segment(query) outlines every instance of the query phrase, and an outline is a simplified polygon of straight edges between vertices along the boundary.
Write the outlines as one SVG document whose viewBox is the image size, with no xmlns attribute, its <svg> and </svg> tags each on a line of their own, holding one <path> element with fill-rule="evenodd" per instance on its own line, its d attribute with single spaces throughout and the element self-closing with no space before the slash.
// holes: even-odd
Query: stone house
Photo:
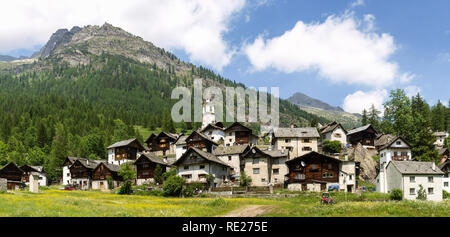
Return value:
<svg viewBox="0 0 450 237">
<path fill-rule="evenodd" d="M 308 153 L 312 151 L 318 152 L 318 140 L 320 137 L 318 130 L 314 127 L 307 127 L 303 128 L 276 128 L 272 134 L 272 144 L 273 150 L 287 150 L 289 153 L 289 160 L 303 155 Z"/>
</svg>

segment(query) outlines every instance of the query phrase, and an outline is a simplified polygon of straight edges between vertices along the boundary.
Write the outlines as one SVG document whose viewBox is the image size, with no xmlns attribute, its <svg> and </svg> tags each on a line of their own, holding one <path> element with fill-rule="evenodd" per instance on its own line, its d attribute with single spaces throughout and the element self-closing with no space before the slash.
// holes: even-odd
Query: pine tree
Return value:
<svg viewBox="0 0 450 237">
<path fill-rule="evenodd" d="M 362 113 L 362 117 L 361 122 L 363 127 L 364 126 L 368 124 L 368 116 L 367 111 L 365 108 Z"/>
<path fill-rule="evenodd" d="M 402 89 L 398 89 L 396 90 L 392 90 L 390 94 L 390 100 L 384 103 L 385 110 L 384 117 L 384 122 L 383 126 L 387 129 L 393 132 L 395 136 L 400 136 L 408 140 L 410 134 L 410 129 L 412 125 L 412 121 L 411 104 L 410 100 Z"/>
<path fill-rule="evenodd" d="M 377 130 L 379 126 L 379 119 L 380 119 L 379 115 L 381 112 L 375 108 L 374 104 L 373 103 L 369 110 L 368 115 L 368 123 L 375 127 Z"/>
</svg>

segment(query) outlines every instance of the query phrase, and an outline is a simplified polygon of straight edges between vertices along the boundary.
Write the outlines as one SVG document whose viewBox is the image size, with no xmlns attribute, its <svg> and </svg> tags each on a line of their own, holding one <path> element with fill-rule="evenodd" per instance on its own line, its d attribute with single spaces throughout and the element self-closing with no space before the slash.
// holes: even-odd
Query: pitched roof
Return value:
<svg viewBox="0 0 450 237">
<path fill-rule="evenodd" d="M 312 155 L 315 155 L 323 157 L 323 158 L 335 160 L 341 162 L 343 162 L 343 160 L 337 158 L 313 151 L 311 151 L 301 156 L 291 159 L 287 161 L 286 160 L 286 164 L 288 164 L 294 162 L 294 161 L 303 159 Z"/>
<path fill-rule="evenodd" d="M 160 164 L 165 166 L 169 166 L 169 163 L 158 157 L 150 153 L 144 153 L 134 162 L 135 164 L 139 161 L 137 160 L 146 159 L 154 163 Z"/>
<path fill-rule="evenodd" d="M 203 132 L 209 129 L 214 129 L 221 130 L 221 131 L 225 130 L 223 127 L 217 126 L 217 122 L 216 124 L 209 124 L 199 131 Z"/>
<path fill-rule="evenodd" d="M 226 131 L 227 131 L 232 128 L 237 126 L 243 128 L 244 130 L 248 130 L 251 131 L 253 130 L 249 128 L 238 122 L 235 122 L 228 127 L 223 130 Z"/>
<path fill-rule="evenodd" d="M 196 153 L 203 158 L 209 161 L 217 163 L 224 166 L 230 167 L 229 165 L 218 158 L 214 155 L 210 153 L 204 151 L 200 149 L 194 147 L 190 147 L 180 158 L 173 163 L 173 165 L 175 165 L 185 158 L 189 153 L 194 152 Z"/>
<path fill-rule="evenodd" d="M 156 136 L 153 132 L 152 135 L 151 133 L 147 139 L 146 139 L 145 143 L 149 143 L 150 142 L 152 138 L 156 137 Z"/>
<path fill-rule="evenodd" d="M 213 152 L 214 155 L 218 156 L 227 155 L 237 154 L 241 154 L 250 146 L 248 145 L 234 145 L 232 146 L 220 146 L 216 148 Z"/>
<path fill-rule="evenodd" d="M 17 169 L 18 170 L 23 172 L 20 167 L 15 164 L 16 163 L 10 162 L 9 163 L 2 167 L 0 170 L 1 171 L 10 166 L 12 166 L 12 167 Z"/>
<path fill-rule="evenodd" d="M 105 162 L 107 161 L 103 160 L 96 160 L 84 158 L 79 158 L 73 163 L 78 162 L 80 162 L 83 166 L 89 169 L 95 169 L 100 163 Z"/>
<path fill-rule="evenodd" d="M 187 140 L 192 136 L 196 134 L 203 138 L 204 139 L 208 141 L 217 146 L 218 144 L 214 141 L 212 140 L 207 136 L 201 133 L 201 132 L 194 131 L 184 140 Z"/>
<path fill-rule="evenodd" d="M 190 135 L 183 135 L 179 137 L 175 144 L 177 145 L 181 145 L 186 144 L 186 138 Z"/>
<path fill-rule="evenodd" d="M 439 168 L 439 167 L 435 165 L 435 169 L 433 171 L 433 162 L 408 161 L 398 161 L 392 160 L 394 161 L 389 162 L 388 166 L 392 164 L 400 173 L 405 174 L 431 174 L 440 175 L 445 174 Z"/>
<path fill-rule="evenodd" d="M 135 138 L 133 138 L 131 139 L 125 140 L 117 142 L 107 147 L 107 149 L 109 149 L 119 147 L 127 146 L 131 144 L 132 142 L 136 141 L 141 148 L 142 149 L 144 150 L 144 148 L 140 142 Z"/>
<path fill-rule="evenodd" d="M 439 166 L 440 169 L 442 169 L 446 166 L 450 166 L 450 160 L 447 160 L 447 161 L 443 163 L 440 165 Z"/>
<path fill-rule="evenodd" d="M 107 162 L 101 162 L 101 164 L 105 165 L 105 167 L 107 167 L 110 171 L 117 172 L 120 170 L 120 166 L 118 165 L 111 164 Z M 99 166 L 100 164 L 100 163 L 98 164 Z"/>
<path fill-rule="evenodd" d="M 177 139 L 181 134 L 172 133 L 161 131 L 163 132 L 161 132 L 156 136 L 158 137 L 162 135 L 166 135 L 166 136 L 175 140 L 177 140 Z"/>
<path fill-rule="evenodd" d="M 341 127 L 344 131 L 346 134 L 347 132 L 343 126 L 339 123 L 338 124 L 335 120 L 334 122 L 332 122 L 320 128 L 320 133 L 324 134 L 334 131 L 336 128 Z"/>
<path fill-rule="evenodd" d="M 257 153 L 255 152 L 261 153 L 270 157 L 273 158 L 285 157 L 288 156 L 288 152 L 286 152 L 283 150 L 263 150 L 255 146 L 256 147 L 253 147 L 242 156 L 247 157 L 248 154 Z"/>
<path fill-rule="evenodd" d="M 349 135 L 354 134 L 359 132 L 364 131 L 371 127 L 373 128 L 374 127 L 370 124 L 367 125 L 353 129 L 347 132 L 349 133 L 346 135 Z"/>
<path fill-rule="evenodd" d="M 378 136 L 375 142 L 375 146 L 378 147 L 383 146 L 392 141 L 392 139 L 394 139 L 397 137 L 391 134 L 380 134 L 382 135 Z"/>
<path fill-rule="evenodd" d="M 379 148 L 380 151 L 384 149 L 388 148 L 395 142 L 400 139 L 401 140 L 409 147 L 411 148 L 411 145 L 402 138 L 397 136 L 398 137 L 395 137 L 385 144 Z"/>
<path fill-rule="evenodd" d="M 274 132 L 274 136 L 277 137 L 289 137 L 308 138 L 319 138 L 320 136 L 317 130 L 317 128 L 313 127 L 305 127 L 301 128 L 276 128 Z"/>
<path fill-rule="evenodd" d="M 436 136 L 447 136 L 446 132 L 434 132 L 433 135 Z"/>
</svg>

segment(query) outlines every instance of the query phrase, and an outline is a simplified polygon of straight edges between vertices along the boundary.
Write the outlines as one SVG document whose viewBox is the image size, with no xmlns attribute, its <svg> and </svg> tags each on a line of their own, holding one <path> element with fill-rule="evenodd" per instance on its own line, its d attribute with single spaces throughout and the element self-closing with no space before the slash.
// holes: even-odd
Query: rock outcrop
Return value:
<svg viewBox="0 0 450 237">
<path fill-rule="evenodd" d="M 377 152 L 368 150 L 365 148 L 359 143 L 355 148 L 351 148 L 349 152 L 349 158 L 354 160 L 356 162 L 360 162 L 360 176 L 359 174 L 360 179 L 365 180 L 363 181 L 374 183 L 377 174 L 376 172 L 377 162 L 372 157 L 377 155 Z"/>
</svg>

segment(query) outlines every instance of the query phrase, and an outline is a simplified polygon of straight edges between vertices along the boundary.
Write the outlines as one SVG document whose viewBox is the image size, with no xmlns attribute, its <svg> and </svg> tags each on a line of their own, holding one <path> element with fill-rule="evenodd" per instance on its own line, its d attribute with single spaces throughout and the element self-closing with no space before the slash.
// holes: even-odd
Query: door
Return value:
<svg viewBox="0 0 450 237">
<path fill-rule="evenodd" d="M 308 184 L 304 183 L 302 185 L 302 191 L 307 191 L 307 185 Z"/>
<path fill-rule="evenodd" d="M 347 185 L 347 192 L 352 192 L 352 189 L 353 185 Z"/>
<path fill-rule="evenodd" d="M 104 183 L 102 182 L 100 182 L 100 190 L 104 190 Z"/>
<path fill-rule="evenodd" d="M 325 183 L 321 183 L 320 185 L 321 191 L 325 191 L 326 189 L 326 184 Z"/>
</svg>

